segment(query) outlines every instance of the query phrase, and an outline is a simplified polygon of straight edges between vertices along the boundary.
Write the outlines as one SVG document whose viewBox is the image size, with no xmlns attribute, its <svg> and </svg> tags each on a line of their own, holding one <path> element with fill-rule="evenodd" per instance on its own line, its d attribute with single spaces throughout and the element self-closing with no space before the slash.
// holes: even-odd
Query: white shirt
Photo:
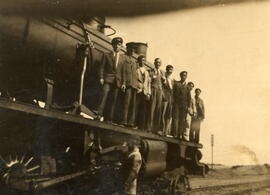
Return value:
<svg viewBox="0 0 270 195">
<path fill-rule="evenodd" d="M 119 61 L 119 54 L 121 53 L 117 52 L 113 52 L 113 55 L 115 59 L 115 68 L 117 68 Z"/>
</svg>

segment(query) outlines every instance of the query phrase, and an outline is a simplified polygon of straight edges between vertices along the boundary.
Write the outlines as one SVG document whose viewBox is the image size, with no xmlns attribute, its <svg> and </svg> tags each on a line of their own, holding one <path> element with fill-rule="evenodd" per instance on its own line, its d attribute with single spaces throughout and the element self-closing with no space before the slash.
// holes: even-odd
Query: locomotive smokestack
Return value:
<svg viewBox="0 0 270 195">
<path fill-rule="evenodd" d="M 134 52 L 138 55 L 145 55 L 143 56 L 147 57 L 147 47 L 148 47 L 147 43 L 137 42 L 130 42 L 125 45 L 128 47 L 132 47 L 134 48 Z"/>
</svg>

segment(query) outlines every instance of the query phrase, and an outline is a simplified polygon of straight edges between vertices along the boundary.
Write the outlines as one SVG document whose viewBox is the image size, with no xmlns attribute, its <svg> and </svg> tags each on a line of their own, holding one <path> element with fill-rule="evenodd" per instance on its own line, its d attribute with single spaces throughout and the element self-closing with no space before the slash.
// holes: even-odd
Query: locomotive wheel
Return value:
<svg viewBox="0 0 270 195">
<path fill-rule="evenodd" d="M 171 180 L 171 182 L 169 188 L 169 195 L 182 195 L 186 194 L 187 191 L 184 177 L 180 175 L 177 176 Z"/>
</svg>

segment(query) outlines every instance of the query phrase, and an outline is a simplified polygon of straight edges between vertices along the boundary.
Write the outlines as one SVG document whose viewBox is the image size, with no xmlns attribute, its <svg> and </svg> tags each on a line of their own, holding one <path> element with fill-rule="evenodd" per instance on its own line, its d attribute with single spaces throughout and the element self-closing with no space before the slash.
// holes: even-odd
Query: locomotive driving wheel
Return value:
<svg viewBox="0 0 270 195">
<path fill-rule="evenodd" d="M 20 158 L 16 157 L 18 156 L 12 157 L 10 154 L 7 160 L 6 160 L 0 156 L 1 164 L 2 164 L 0 172 L 0 179 L 2 183 L 8 186 L 12 186 L 18 189 L 26 190 L 27 189 L 27 185 L 24 179 L 25 178 L 30 174 L 38 170 L 41 167 L 38 165 L 34 166 L 31 162 L 35 158 L 31 157 L 27 159 L 23 156 Z"/>
<path fill-rule="evenodd" d="M 181 175 L 177 175 L 175 178 L 171 179 L 170 185 L 169 188 L 169 194 L 172 195 L 182 195 L 186 194 L 187 190 L 185 177 Z"/>
</svg>

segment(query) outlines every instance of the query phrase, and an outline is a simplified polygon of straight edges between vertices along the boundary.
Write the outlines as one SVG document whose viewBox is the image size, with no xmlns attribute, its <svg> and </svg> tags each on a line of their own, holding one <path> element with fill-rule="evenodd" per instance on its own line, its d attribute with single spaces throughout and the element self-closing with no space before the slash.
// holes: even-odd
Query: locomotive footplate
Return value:
<svg viewBox="0 0 270 195">
<path fill-rule="evenodd" d="M 23 112 L 30 114 L 37 115 L 41 116 L 74 123 L 81 124 L 93 127 L 102 130 L 108 131 L 108 130 L 116 133 L 127 134 L 149 139 L 163 141 L 170 143 L 180 144 L 186 146 L 199 148 L 203 148 L 201 144 L 193 143 L 186 141 L 182 141 L 177 139 L 165 137 L 146 132 L 139 130 L 135 130 L 131 128 L 114 125 L 103 122 L 93 120 L 85 118 L 79 115 L 67 114 L 66 113 L 55 110 L 49 110 L 36 106 L 19 102 L 14 102 L 4 98 L 0 98 L 0 108 Z"/>
</svg>

